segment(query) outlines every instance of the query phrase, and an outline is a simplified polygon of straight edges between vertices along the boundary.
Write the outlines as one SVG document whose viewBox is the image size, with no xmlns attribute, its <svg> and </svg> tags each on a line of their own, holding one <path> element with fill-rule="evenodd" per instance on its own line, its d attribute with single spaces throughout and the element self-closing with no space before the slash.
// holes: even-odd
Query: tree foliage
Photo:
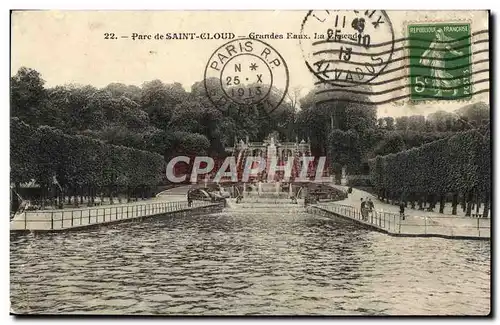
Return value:
<svg viewBox="0 0 500 325">
<path fill-rule="evenodd" d="M 396 199 L 407 198 L 418 194 L 440 196 L 450 193 L 477 193 L 482 192 L 489 196 L 489 184 L 491 177 L 489 167 L 489 150 L 490 144 L 489 136 L 484 136 L 476 130 L 472 130 L 456 134 L 448 138 L 438 140 L 419 147 L 393 154 L 382 156 L 369 160 L 371 181 L 381 197 Z"/>
<path fill-rule="evenodd" d="M 364 133 L 366 130 L 375 128 L 376 124 L 376 108 L 372 105 L 366 105 L 353 102 L 352 101 L 370 102 L 368 95 L 354 93 L 341 89 L 331 89 L 329 86 L 319 85 L 300 100 L 301 110 L 298 114 L 297 119 L 297 124 L 298 134 L 300 138 L 310 138 L 313 150 L 318 154 L 324 154 L 330 150 L 335 150 L 335 148 L 329 149 L 327 140 L 330 133 L 334 130 L 346 131 L 352 130 L 358 133 Z M 354 152 L 360 148 L 353 148 Z"/>
<path fill-rule="evenodd" d="M 11 182 L 16 183 L 25 182 L 35 179 L 41 186 L 49 186 L 53 181 L 54 176 L 65 189 L 81 189 L 85 187 L 102 187 L 117 186 L 135 188 L 142 186 L 155 186 L 159 183 L 164 172 L 164 160 L 162 156 L 152 152 L 139 150 L 127 147 L 108 144 L 102 141 L 79 135 L 68 135 L 57 129 L 49 126 L 31 127 L 17 118 L 11 118 L 11 127 L 12 148 L 11 163 Z"/>
<path fill-rule="evenodd" d="M 88 166 L 79 164 L 82 153 L 74 152 L 78 146 L 86 147 L 90 143 L 99 142 L 102 146 L 88 154 L 102 171 L 109 163 L 96 159 L 108 145 L 121 146 L 159 154 L 167 160 L 174 155 L 204 154 L 219 157 L 225 155 L 225 148 L 233 146 L 234 142 L 247 137 L 253 141 L 262 141 L 273 131 L 284 141 L 309 140 L 313 156 L 327 155 L 332 167 L 347 166 L 349 173 L 363 173 L 368 160 L 380 155 L 394 154 L 448 137 L 458 132 L 476 129 L 484 133 L 489 125 L 489 106 L 483 102 L 465 106 L 453 112 L 438 111 L 426 117 L 420 115 L 377 118 L 377 106 L 364 104 L 370 102 L 366 87 L 358 87 L 355 91 L 320 85 L 301 98 L 299 89 L 289 90 L 283 102 L 271 113 L 263 103 L 252 105 L 240 105 L 230 100 L 216 107 L 207 96 L 204 79 L 194 83 L 188 92 L 180 83 L 165 83 L 160 80 L 147 81 L 140 86 L 112 83 L 102 88 L 74 84 L 46 87 L 41 75 L 35 70 L 22 67 L 11 79 L 11 113 L 13 117 L 11 143 L 12 169 L 13 179 L 24 182 L 37 176 L 47 179 L 54 170 L 52 156 L 71 161 L 72 166 L 85 170 Z M 110 168 L 107 181 L 94 175 L 93 179 L 100 184 L 126 184 L 128 178 Z M 283 96 L 283 90 L 271 88 L 269 100 L 274 103 Z M 85 184 L 71 175 L 75 173 L 65 170 L 59 176 L 75 179 L 74 184 Z M 47 142 L 40 144 L 39 139 L 22 134 L 30 129 Z M 64 147 L 65 136 L 80 138 Z M 39 150 L 38 162 L 33 164 L 34 156 L 26 153 Z M 206 84 L 221 83 L 219 79 L 208 79 Z M 70 157 L 64 156 L 67 149 L 75 153 Z M 140 159 L 129 155 L 125 159 Z M 46 172 L 37 171 L 46 168 Z"/>
</svg>

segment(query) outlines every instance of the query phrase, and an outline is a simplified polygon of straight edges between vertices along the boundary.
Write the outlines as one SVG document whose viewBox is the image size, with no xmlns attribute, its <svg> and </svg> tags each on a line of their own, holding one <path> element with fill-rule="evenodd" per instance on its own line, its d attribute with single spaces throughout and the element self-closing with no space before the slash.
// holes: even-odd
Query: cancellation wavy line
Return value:
<svg viewBox="0 0 500 325">
<path fill-rule="evenodd" d="M 370 44 L 370 48 L 374 47 L 378 47 L 395 44 L 400 42 L 411 41 L 422 41 L 429 42 L 429 39 L 413 38 L 401 38 L 396 40 L 379 43 Z M 453 43 L 458 42 L 472 38 L 472 37 L 486 33 L 489 33 L 489 30 L 485 29 L 477 32 L 472 33 L 470 36 L 467 36 L 453 40 L 449 41 L 433 41 L 439 43 Z M 328 43 L 338 43 L 350 45 L 358 45 L 358 44 L 347 42 L 340 40 L 329 39 L 317 41 L 312 43 L 313 46 Z"/>
<path fill-rule="evenodd" d="M 485 62 L 489 62 L 489 58 L 487 59 L 483 59 L 479 60 L 460 66 L 450 68 L 444 67 L 437 67 L 429 65 L 419 64 L 410 64 L 404 67 L 426 68 L 430 68 L 438 70 L 454 70 L 466 67 L 468 67 L 472 64 L 477 64 Z M 359 66 L 365 67 L 367 64 L 367 62 L 363 62 L 347 61 L 340 59 L 329 59 L 327 60 L 323 59 L 312 64 L 315 65 L 319 63 L 321 67 L 323 64 L 334 63 L 344 63 Z M 368 63 L 373 67 L 382 66 L 404 60 L 410 57 L 403 57 L 397 59 L 386 62 L 378 63 Z M 433 59 L 433 61 L 441 61 L 439 60 Z M 417 58 L 416 56 L 412 58 Z M 463 56 L 466 57 L 468 56 Z"/>
<path fill-rule="evenodd" d="M 458 56 L 450 58 L 442 58 L 438 60 L 442 61 L 451 61 L 473 55 L 478 55 L 482 53 L 486 53 L 489 52 L 489 47 L 488 49 L 484 49 L 468 54 L 469 55 Z M 352 56 L 353 55 L 365 56 L 368 57 L 381 56 L 387 54 L 391 51 L 376 53 L 367 53 L 352 51 L 348 53 Z M 321 50 L 313 53 L 313 56 L 324 54 L 329 54 L 342 53 L 346 52 L 345 50 L 335 49 L 331 49 L 327 50 Z M 436 58 L 424 56 L 419 57 L 413 56 L 406 56 L 405 58 L 416 58 L 429 59 L 436 60 Z M 398 51 L 407 48 L 401 48 L 396 50 Z M 391 62 L 393 61 L 388 61 Z"/>
<path fill-rule="evenodd" d="M 385 66 L 388 64 L 408 59 L 426 59 L 434 61 L 454 61 L 452 60 L 431 59 L 426 57 L 412 56 L 404 56 L 399 58 L 385 62 L 377 63 L 369 63 L 372 67 Z M 363 67 L 367 65 L 367 62 L 346 61 L 341 59 L 331 59 L 327 60 L 323 59 L 316 62 L 322 64 L 327 63 L 343 63 L 357 65 Z M 434 69 L 437 68 L 429 65 L 414 65 L 409 66 L 416 67 L 423 67 L 427 68 L 429 67 Z M 459 57 L 461 58 L 459 59 L 470 58 L 473 56 L 470 54 Z M 452 70 L 454 68 L 445 68 L 448 70 Z M 483 60 L 489 61 L 489 57 L 488 59 L 483 59 Z M 313 65 L 317 65 L 314 62 Z M 480 61 L 482 60 L 477 60 Z"/>
<path fill-rule="evenodd" d="M 358 100 L 341 99 L 335 98 L 317 101 L 316 104 L 317 105 L 330 102 L 343 102 L 354 103 L 368 106 L 371 105 L 380 105 L 400 100 L 405 99 L 410 97 L 410 93 L 402 96 L 396 97 L 386 100 L 377 102 L 357 101 Z M 440 96 L 430 97 L 426 95 L 418 95 L 414 94 L 413 97 L 421 97 L 421 99 L 434 100 L 453 100 L 471 98 L 471 97 L 482 93 L 489 92 L 489 88 L 487 88 L 482 90 L 472 93 L 468 95 L 460 96 Z"/>
<path fill-rule="evenodd" d="M 371 55 L 382 55 L 393 52 L 392 53 L 403 50 L 408 49 L 413 49 L 426 50 L 430 47 L 426 46 L 403 46 L 398 48 L 380 52 L 378 53 L 374 53 Z M 471 43 L 466 43 L 459 46 L 454 47 L 450 47 L 450 49 L 456 50 L 465 48 L 470 46 L 479 44 L 484 43 L 489 43 L 489 39 L 480 39 L 482 40 L 478 40 Z M 338 41 L 339 42 L 334 42 L 337 43 L 347 45 L 354 47 L 370 48 L 373 46 L 364 46 L 360 44 Z M 434 49 L 434 51 L 443 52 L 445 52 L 449 50 L 447 49 Z M 314 53 L 320 52 L 322 51 L 318 51 L 313 53 L 314 56 Z"/>
<path fill-rule="evenodd" d="M 433 69 L 438 70 L 450 71 L 455 70 L 461 69 L 466 67 L 470 67 L 473 65 L 489 62 L 489 59 L 485 59 L 483 60 L 479 60 L 462 66 L 458 66 L 453 68 L 443 68 L 433 67 Z M 428 68 L 428 66 L 422 65 L 406 65 L 392 69 L 386 70 L 379 73 L 378 76 L 382 75 L 387 74 L 411 67 Z M 324 77 L 329 78 L 328 73 L 349 72 L 342 69 L 336 69 L 332 70 L 324 69 L 326 70 L 315 72 L 314 75 L 319 76 L 323 75 Z M 356 72 L 357 75 L 373 76 L 373 73 Z M 329 65 L 327 62 L 327 69 Z M 322 62 L 321 60 L 317 62 Z"/>
<path fill-rule="evenodd" d="M 391 53 L 395 53 L 403 50 L 412 49 L 426 50 L 429 48 L 427 47 L 407 46 L 403 46 L 398 48 L 380 52 L 376 53 L 364 53 L 353 51 L 352 50 L 351 54 L 355 54 L 369 56 L 380 56 Z M 462 46 L 455 47 L 450 49 L 457 50 L 462 49 L 472 45 L 475 45 L 485 43 L 489 43 L 489 39 L 482 40 L 478 40 L 472 43 L 468 43 Z M 327 54 L 331 53 L 340 52 L 340 49 L 329 49 L 327 50 L 322 50 L 313 52 L 313 56 L 316 55 Z M 448 52 L 448 49 L 434 49 L 434 51 L 441 52 Z M 364 46 L 352 43 L 347 43 L 348 45 L 352 45 L 362 47 Z"/>
<path fill-rule="evenodd" d="M 411 83 L 406 85 L 393 88 L 377 92 L 370 91 L 354 90 L 348 90 L 345 88 L 336 88 L 320 90 L 315 93 L 317 95 L 326 93 L 339 92 L 356 94 L 367 95 L 381 95 L 397 91 L 409 87 L 418 86 L 422 86 L 415 83 Z M 486 82 L 489 82 L 489 78 L 485 78 L 487 79 L 482 79 L 472 83 L 466 85 L 462 85 L 454 87 L 440 87 L 428 86 L 426 85 L 425 89 L 440 90 L 456 90 L 460 89 L 465 86 L 475 85 Z"/>
<path fill-rule="evenodd" d="M 357 84 L 362 85 L 360 84 L 374 86 L 378 85 L 387 84 L 396 81 L 409 78 L 412 76 L 409 74 L 402 76 L 377 82 L 371 82 L 367 84 L 366 82 L 349 81 L 349 83 L 352 83 L 352 86 L 356 86 Z M 461 79 L 465 76 L 464 75 L 460 75 L 460 76 L 450 78 L 434 77 L 428 77 L 429 79 L 436 80 L 447 80 L 451 81 L 454 80 Z M 470 76 L 482 73 L 487 73 L 491 70 L 487 69 L 483 69 L 475 71 L 473 73 L 465 75 L 466 76 Z M 338 80 L 334 80 L 328 81 L 319 80 L 314 83 L 314 85 L 325 84 L 330 84 L 334 82 L 338 82 Z M 341 89 L 348 89 L 348 87 L 344 87 Z"/>
</svg>

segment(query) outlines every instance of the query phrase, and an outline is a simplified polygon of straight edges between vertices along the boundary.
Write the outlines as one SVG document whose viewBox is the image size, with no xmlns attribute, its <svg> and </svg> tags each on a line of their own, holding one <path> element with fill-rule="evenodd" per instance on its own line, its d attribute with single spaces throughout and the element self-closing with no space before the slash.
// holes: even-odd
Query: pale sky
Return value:
<svg viewBox="0 0 500 325">
<path fill-rule="evenodd" d="M 188 91 L 194 82 L 203 80 L 205 68 L 212 53 L 229 40 L 133 40 L 129 37 L 134 33 L 150 35 L 172 33 L 232 32 L 237 36 L 247 36 L 252 32 L 259 34 L 279 33 L 285 36 L 288 32 L 298 34 L 307 11 L 291 11 L 92 11 L 26 11 L 14 12 L 12 16 L 11 55 L 11 73 L 15 74 L 22 65 L 40 71 L 48 87 L 69 83 L 88 84 L 99 87 L 115 82 L 140 86 L 145 81 L 159 79 L 166 83 L 180 82 Z M 391 19 L 395 39 L 405 37 L 405 26 L 412 21 L 423 22 L 444 19 L 451 21 L 470 21 L 472 32 L 488 28 L 486 11 L 435 12 L 417 11 L 388 11 L 387 15 Z M 286 62 L 289 72 L 289 90 L 302 89 L 302 94 L 307 93 L 313 86 L 315 78 L 307 69 L 299 41 L 295 39 L 268 39 L 264 41 L 276 49 Z M 438 104 L 429 103 L 410 105 L 406 103 L 386 104 L 378 107 L 379 116 L 398 116 L 431 113 L 439 109 L 451 111 L 468 103 L 447 102 Z M 489 103 L 488 94 L 484 93 L 474 98 L 472 102 L 483 101 Z M 105 33 L 115 33 L 116 40 L 105 39 Z M 488 69 L 488 62 L 472 69 Z M 489 82 L 482 84 L 480 88 L 489 87 Z M 480 59 L 489 57 L 487 52 Z M 489 77 L 485 73 L 481 78 Z M 483 48 L 489 44 L 482 44 Z"/>
</svg>

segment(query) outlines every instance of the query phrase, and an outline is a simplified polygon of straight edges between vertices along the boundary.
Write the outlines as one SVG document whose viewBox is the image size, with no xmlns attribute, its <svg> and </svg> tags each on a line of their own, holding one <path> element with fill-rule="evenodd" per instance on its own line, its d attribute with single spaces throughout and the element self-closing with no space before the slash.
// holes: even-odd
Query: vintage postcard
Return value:
<svg viewBox="0 0 500 325">
<path fill-rule="evenodd" d="M 11 11 L 10 142 L 10 301 L 12 314 L 173 315 L 316 315 L 339 316 L 465 315 L 486 316 L 491 315 L 491 205 L 490 15 L 489 11 L 341 10 L 281 11 Z"/>
</svg>

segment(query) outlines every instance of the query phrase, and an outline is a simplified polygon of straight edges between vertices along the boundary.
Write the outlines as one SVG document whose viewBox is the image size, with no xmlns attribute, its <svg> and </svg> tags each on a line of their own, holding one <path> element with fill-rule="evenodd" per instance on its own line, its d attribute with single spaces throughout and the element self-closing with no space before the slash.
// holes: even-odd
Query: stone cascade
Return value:
<svg viewBox="0 0 500 325">
<path fill-rule="evenodd" d="M 279 166 L 285 166 L 289 159 L 294 159 L 292 167 L 290 181 L 292 181 L 300 175 L 302 164 L 302 159 L 311 153 L 310 145 L 303 140 L 299 143 L 297 138 L 295 142 L 278 142 L 272 136 L 269 140 L 260 143 L 250 142 L 248 136 L 245 141 L 235 139 L 235 144 L 232 150 L 232 154 L 235 158 L 238 177 L 238 181 L 242 181 L 244 171 L 248 157 L 261 157 L 265 162 L 266 169 L 254 175 L 249 175 L 249 183 L 260 181 L 267 182 L 268 178 L 267 172 L 274 158 Z M 277 171 L 271 181 L 283 181 L 285 175 L 285 171 Z M 254 162 L 251 168 L 257 168 L 258 162 Z"/>
</svg>

